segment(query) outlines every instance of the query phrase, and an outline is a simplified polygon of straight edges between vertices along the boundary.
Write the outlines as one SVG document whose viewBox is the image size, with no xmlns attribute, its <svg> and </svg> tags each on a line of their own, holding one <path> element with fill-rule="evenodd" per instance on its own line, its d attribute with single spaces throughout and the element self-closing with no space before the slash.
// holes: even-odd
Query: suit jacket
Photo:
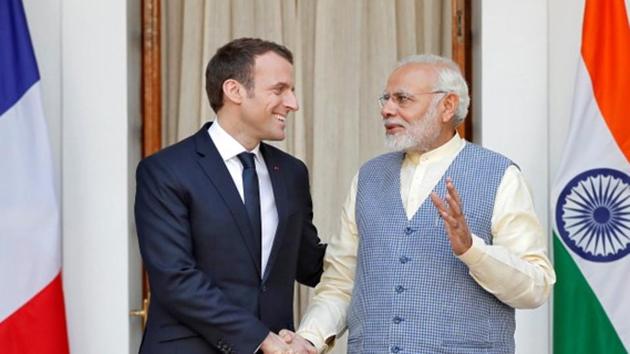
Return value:
<svg viewBox="0 0 630 354">
<path fill-rule="evenodd" d="M 293 290 L 294 280 L 311 287 L 319 283 L 325 246 L 321 244 L 312 221 L 312 206 L 307 168 L 301 161 L 263 142 L 260 148 L 270 174 L 278 215 L 278 226 L 265 274 L 260 277 L 260 261 L 255 258 L 252 233 L 247 212 L 226 166 L 208 133 L 209 122 L 196 134 L 141 161 L 137 169 L 137 184 L 135 213 L 140 249 L 149 277 L 152 299 L 140 353 L 163 354 L 186 353 L 253 353 L 269 332 L 293 327 Z"/>
</svg>

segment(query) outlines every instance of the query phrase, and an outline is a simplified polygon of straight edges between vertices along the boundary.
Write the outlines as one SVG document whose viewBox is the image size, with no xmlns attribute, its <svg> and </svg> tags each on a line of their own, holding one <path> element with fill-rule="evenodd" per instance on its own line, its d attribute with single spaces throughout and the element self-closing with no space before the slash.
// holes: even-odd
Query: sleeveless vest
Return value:
<svg viewBox="0 0 630 354">
<path fill-rule="evenodd" d="M 466 354 L 491 353 L 502 354 L 514 352 L 514 310 L 480 287 L 468 273 L 468 267 L 453 254 L 443 223 L 429 197 L 422 204 L 411 219 L 407 218 L 400 195 L 400 171 L 404 153 L 398 152 L 379 156 L 363 165 L 359 173 L 356 203 L 356 218 L 359 234 L 359 242 L 354 290 L 348 316 L 348 353 L 451 353 Z M 446 195 L 445 181 L 447 176 L 451 177 L 461 197 L 463 209 L 470 231 L 492 245 L 491 220 L 496 192 L 506 169 L 513 163 L 503 156 L 467 142 L 434 189 L 442 197 Z"/>
</svg>

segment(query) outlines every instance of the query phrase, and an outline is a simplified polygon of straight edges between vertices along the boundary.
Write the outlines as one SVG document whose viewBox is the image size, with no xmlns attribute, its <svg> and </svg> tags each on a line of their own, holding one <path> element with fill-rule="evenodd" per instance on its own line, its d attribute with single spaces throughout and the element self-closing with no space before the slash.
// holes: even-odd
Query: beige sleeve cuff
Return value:
<svg viewBox="0 0 630 354">
<path fill-rule="evenodd" d="M 470 269 L 474 268 L 476 265 L 480 264 L 483 259 L 486 255 L 487 250 L 486 249 L 487 246 L 483 240 L 479 237 L 473 234 L 472 233 L 472 238 L 473 242 L 471 247 L 465 252 L 458 257 L 461 261 L 465 263 Z"/>
<path fill-rule="evenodd" d="M 331 335 L 326 338 L 322 338 L 318 335 L 312 332 L 304 330 L 298 330 L 296 333 L 313 344 L 319 353 L 324 353 L 328 352 L 332 348 L 334 344 L 334 340 L 335 336 Z"/>
</svg>

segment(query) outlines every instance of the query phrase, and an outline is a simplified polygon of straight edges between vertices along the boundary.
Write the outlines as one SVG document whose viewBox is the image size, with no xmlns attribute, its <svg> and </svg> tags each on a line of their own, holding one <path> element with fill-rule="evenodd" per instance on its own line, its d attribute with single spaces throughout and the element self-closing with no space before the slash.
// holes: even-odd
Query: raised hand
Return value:
<svg viewBox="0 0 630 354">
<path fill-rule="evenodd" d="M 317 354 L 316 348 L 308 341 L 299 335 L 289 330 L 284 329 L 279 332 L 280 337 L 288 344 L 290 344 L 292 349 L 298 354 Z"/>
<path fill-rule="evenodd" d="M 438 211 L 444 223 L 453 252 L 459 256 L 468 250 L 472 245 L 472 236 L 470 232 L 464 215 L 462 211 L 460 197 L 450 177 L 448 177 L 446 183 L 447 190 L 446 203 L 434 192 L 431 193 L 431 199 Z"/>
</svg>

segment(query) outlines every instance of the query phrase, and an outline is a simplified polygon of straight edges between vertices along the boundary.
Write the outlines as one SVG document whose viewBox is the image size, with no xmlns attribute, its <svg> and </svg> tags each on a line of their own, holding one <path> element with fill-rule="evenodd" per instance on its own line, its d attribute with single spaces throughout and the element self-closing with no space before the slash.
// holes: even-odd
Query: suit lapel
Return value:
<svg viewBox="0 0 630 354">
<path fill-rule="evenodd" d="M 195 136 L 195 140 L 196 150 L 199 157 L 197 161 L 218 192 L 221 196 L 233 216 L 240 231 L 241 236 L 252 259 L 260 276 L 261 273 L 260 266 L 260 261 L 257 257 L 255 251 L 254 241 L 251 236 L 252 232 L 247 212 L 229 172 L 214 143 L 210 137 L 207 130 L 212 123 L 206 123 L 202 128 Z"/>
<path fill-rule="evenodd" d="M 271 181 L 278 215 L 278 224 L 272 247 L 263 278 L 263 283 L 266 281 L 274 264 L 277 257 L 286 233 L 285 231 L 287 223 L 288 214 L 288 202 L 286 186 L 282 173 L 282 168 L 279 162 L 278 157 L 268 145 L 261 143 L 261 152 L 265 160 Z"/>
</svg>

